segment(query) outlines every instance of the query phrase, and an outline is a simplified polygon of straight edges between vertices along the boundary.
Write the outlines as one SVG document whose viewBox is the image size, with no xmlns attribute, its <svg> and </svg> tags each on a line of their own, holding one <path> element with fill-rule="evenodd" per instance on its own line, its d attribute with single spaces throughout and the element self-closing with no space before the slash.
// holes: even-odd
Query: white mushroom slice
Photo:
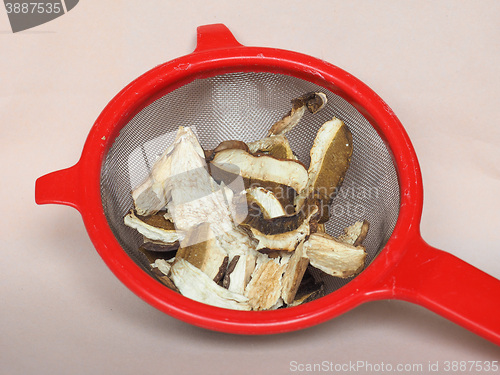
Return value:
<svg viewBox="0 0 500 375">
<path fill-rule="evenodd" d="M 255 260 L 257 253 L 255 250 L 258 242 L 252 237 L 251 232 L 247 231 L 240 227 L 234 227 L 233 229 L 218 236 L 217 240 L 220 245 L 229 256 L 229 265 L 237 255 L 239 257 L 234 263 L 235 270 L 234 268 L 228 277 L 228 289 L 233 292 L 242 293 L 249 280 L 251 273 L 255 267 Z"/>
<path fill-rule="evenodd" d="M 210 224 L 204 223 L 193 229 L 188 233 L 184 242 L 189 242 L 191 245 L 179 249 L 176 254 L 176 258 L 181 258 L 186 260 L 201 270 L 217 283 L 220 280 L 224 272 L 228 262 L 228 258 L 227 254 L 213 235 L 210 229 Z"/>
<path fill-rule="evenodd" d="M 277 302 L 272 306 L 268 309 L 271 310 L 275 310 L 280 308 L 284 306 L 284 302 L 282 298 L 279 298 Z"/>
<path fill-rule="evenodd" d="M 265 310 L 275 306 L 280 298 L 282 285 L 281 280 L 286 264 L 280 264 L 279 260 L 275 259 L 271 259 L 266 256 L 262 255 L 255 270 L 252 275 L 252 277 L 245 290 L 245 295 L 249 298 L 248 302 L 253 310 Z"/>
<path fill-rule="evenodd" d="M 310 235 L 309 239 L 304 244 L 304 248 L 311 265 L 330 275 L 345 278 L 352 276 L 360 272 L 364 266 L 366 255 L 365 248 L 361 246 L 355 247 L 337 240 L 331 236 L 325 233 L 315 233 Z"/>
<path fill-rule="evenodd" d="M 369 227 L 369 222 L 365 220 L 363 221 L 358 221 L 354 224 L 344 229 L 344 234 L 339 236 L 338 239 L 343 242 L 355 246 L 361 245 L 366 237 L 368 233 Z"/>
<path fill-rule="evenodd" d="M 254 156 L 243 150 L 239 149 L 228 149 L 215 154 L 212 163 L 222 170 L 229 169 L 231 165 L 233 171 L 235 165 L 239 170 L 240 175 L 245 179 L 250 179 L 250 186 L 254 180 L 259 181 L 268 181 L 292 187 L 295 191 L 300 192 L 307 186 L 308 178 L 308 173 L 305 167 L 301 163 L 291 160 L 282 160 L 274 158 L 270 156 Z"/>
<path fill-rule="evenodd" d="M 312 207 L 308 216 L 302 222 L 298 228 L 292 231 L 276 234 L 267 235 L 259 231 L 258 229 L 251 227 L 250 228 L 254 237 L 259 241 L 255 250 L 265 249 L 291 251 L 295 250 L 298 244 L 304 240 L 310 233 L 310 218 L 315 215 L 317 211 L 317 207 Z"/>
<path fill-rule="evenodd" d="M 282 134 L 284 134 L 292 129 L 300 120 L 307 109 L 313 114 L 319 111 L 326 105 L 327 99 L 326 95 L 320 92 L 316 93 L 312 92 L 292 100 L 292 108 L 290 112 L 279 121 L 274 124 L 269 131 L 268 136 Z"/>
<path fill-rule="evenodd" d="M 173 173 L 180 173 L 173 170 L 172 154 L 175 150 L 185 152 L 186 159 L 190 163 L 197 165 L 190 168 L 203 167 L 203 164 L 199 158 L 204 158 L 204 153 L 195 136 L 190 128 L 181 126 L 178 130 L 173 144 L 169 146 L 155 163 L 152 168 L 149 176 L 140 186 L 133 190 L 132 195 L 136 211 L 141 215 L 149 215 L 162 209 L 166 206 L 168 199 L 168 181 Z"/>
<path fill-rule="evenodd" d="M 283 284 L 281 296 L 283 300 L 287 305 L 293 302 L 298 289 L 308 265 L 309 261 L 305 253 L 304 246 L 304 242 L 301 242 L 297 247 L 293 254 L 288 262 L 285 272 L 283 276 L 282 284 Z"/>
<path fill-rule="evenodd" d="M 295 160 L 297 159 L 292 150 L 288 140 L 284 135 L 280 134 L 280 135 L 266 137 L 256 141 L 248 143 L 248 148 L 251 154 L 259 153 L 264 153 L 279 159 L 290 159 Z"/>
<path fill-rule="evenodd" d="M 174 229 L 170 230 L 165 229 L 150 225 L 141 220 L 132 212 L 131 212 L 124 217 L 124 221 L 125 225 L 135 229 L 144 236 L 149 239 L 152 240 L 160 241 L 164 243 L 173 245 L 184 237 L 184 235 Z"/>
<path fill-rule="evenodd" d="M 218 285 L 207 275 L 184 259 L 180 258 L 175 261 L 171 268 L 171 278 L 175 285 L 179 290 L 181 294 L 196 301 L 207 304 L 223 308 L 238 310 L 250 310 L 251 308 L 248 302 L 248 298 L 242 295 L 230 291 Z"/>
<path fill-rule="evenodd" d="M 167 190 L 171 198 L 167 204 L 167 209 L 171 214 L 177 229 L 186 232 L 202 223 L 210 223 L 215 236 L 230 230 L 234 227 L 228 201 L 223 190 L 213 179 L 208 172 L 204 157 L 200 157 L 198 149 L 193 146 L 191 142 L 180 142 L 173 150 L 171 155 L 172 161 L 172 175 L 168 180 Z"/>
<path fill-rule="evenodd" d="M 297 229 L 293 231 L 279 234 L 271 235 L 266 235 L 254 228 L 251 228 L 252 232 L 254 236 L 259 242 L 257 246 L 257 250 L 268 248 L 274 250 L 294 251 L 296 247 L 309 233 L 309 222 L 304 221 L 301 226 Z"/>
<path fill-rule="evenodd" d="M 170 272 L 172 264 L 169 262 L 163 259 L 156 259 L 156 260 L 151 266 L 154 268 L 158 268 L 164 275 L 168 276 Z"/>
<path fill-rule="evenodd" d="M 270 191 L 262 187 L 251 187 L 246 190 L 249 203 L 255 202 L 259 206 L 262 211 L 263 217 L 266 219 L 276 218 L 277 217 L 286 215 L 284 208 L 274 194 Z"/>
</svg>

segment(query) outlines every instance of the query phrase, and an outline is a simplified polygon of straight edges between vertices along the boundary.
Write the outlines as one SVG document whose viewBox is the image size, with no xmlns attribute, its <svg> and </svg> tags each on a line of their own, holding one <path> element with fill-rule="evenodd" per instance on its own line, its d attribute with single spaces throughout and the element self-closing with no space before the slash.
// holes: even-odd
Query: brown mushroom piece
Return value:
<svg viewBox="0 0 500 375">
<path fill-rule="evenodd" d="M 179 291 L 173 282 L 169 277 L 172 263 L 173 262 L 162 259 L 157 259 L 151 264 L 152 272 L 156 277 L 156 278 L 164 284 L 169 288 L 179 293 Z"/>
<path fill-rule="evenodd" d="M 266 235 L 284 233 L 298 228 L 305 218 L 303 211 L 293 215 L 287 215 L 285 209 L 272 192 L 261 187 L 255 187 L 247 189 L 248 215 L 242 223 L 251 227 Z"/>
<path fill-rule="evenodd" d="M 130 227 L 135 229 L 145 237 L 151 240 L 160 241 L 168 245 L 174 245 L 183 238 L 183 234 L 175 230 L 173 226 L 168 225 L 160 226 L 150 225 L 154 222 L 145 217 L 138 216 L 132 211 L 124 217 L 124 224 Z M 156 221 L 153 223 L 157 224 Z"/>
<path fill-rule="evenodd" d="M 288 140 L 283 134 L 279 134 L 281 135 L 269 136 L 253 142 L 248 143 L 248 148 L 250 153 L 255 154 L 265 154 L 281 159 L 288 159 L 295 160 L 297 159 L 293 152 Z"/>
<path fill-rule="evenodd" d="M 265 234 L 255 228 L 249 227 L 253 235 L 258 242 L 256 250 L 264 249 L 294 251 L 299 243 L 303 241 L 310 233 L 310 219 L 315 216 L 318 210 L 316 206 L 311 206 L 308 214 L 297 228 L 297 229 L 276 234 Z"/>
<path fill-rule="evenodd" d="M 363 269 L 366 256 L 365 248 L 361 246 L 355 246 L 344 243 L 325 233 L 315 233 L 310 235 L 304 245 L 305 252 L 312 266 L 330 275 L 342 278 L 350 277 L 355 275 Z"/>
<path fill-rule="evenodd" d="M 172 244 L 167 244 L 160 241 L 155 241 L 148 239 L 144 236 L 144 243 L 140 246 L 140 250 L 144 252 L 153 253 L 166 253 L 175 251 L 179 249 L 180 245 L 178 241 Z"/>
<path fill-rule="evenodd" d="M 216 153 L 224 150 L 231 149 L 239 149 L 243 150 L 247 152 L 250 152 L 249 148 L 245 142 L 237 140 L 228 140 L 226 141 L 222 141 L 217 147 L 212 150 L 205 150 L 205 157 L 207 161 L 207 162 L 211 161 Z"/>
<path fill-rule="evenodd" d="M 349 166 L 353 150 L 352 134 L 344 123 L 336 117 L 322 125 L 317 134 L 310 152 L 311 159 L 308 171 L 308 180 L 307 187 L 296 197 L 296 204 L 299 209 L 308 197 L 313 196 L 318 198 L 324 203 L 320 209 L 321 218 L 318 223 L 325 223 L 329 218 L 329 212 L 328 207 L 336 194 L 342 183 Z"/>
<path fill-rule="evenodd" d="M 362 245 L 362 244 L 366 237 L 368 233 L 370 225 L 368 221 L 364 220 L 362 221 L 358 221 L 352 225 L 344 229 L 344 233 L 337 238 L 342 242 L 356 246 Z"/>
<path fill-rule="evenodd" d="M 320 92 L 310 92 L 292 100 L 292 108 L 290 112 L 272 126 L 268 133 L 268 136 L 284 134 L 291 130 L 300 121 L 306 110 L 314 114 L 323 108 L 327 102 L 327 98 L 325 94 Z"/>
<path fill-rule="evenodd" d="M 217 283 L 223 275 L 226 266 L 228 262 L 228 256 L 226 252 L 221 246 L 211 231 L 209 223 L 203 223 L 191 230 L 181 244 L 186 244 L 186 246 L 181 246 L 176 254 L 176 259 L 181 258 L 186 260 L 201 270 Z"/>
<path fill-rule="evenodd" d="M 290 307 L 297 306 L 301 304 L 306 303 L 321 297 L 325 296 L 325 287 L 323 282 L 317 282 L 311 274 L 310 265 L 306 270 L 304 274 L 294 299 L 291 303 L 286 306 Z"/>
</svg>

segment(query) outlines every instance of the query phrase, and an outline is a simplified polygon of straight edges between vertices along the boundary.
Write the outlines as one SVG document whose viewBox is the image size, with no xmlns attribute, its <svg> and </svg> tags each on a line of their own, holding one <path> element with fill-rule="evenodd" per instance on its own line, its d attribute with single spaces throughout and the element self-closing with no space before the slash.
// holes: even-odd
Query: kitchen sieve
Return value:
<svg viewBox="0 0 500 375">
<path fill-rule="evenodd" d="M 382 299 L 399 299 L 419 304 L 500 345 L 500 281 L 453 256 L 430 246 L 421 238 L 419 227 L 423 203 L 422 179 L 415 152 L 403 127 L 391 109 L 370 88 L 348 73 L 326 62 L 300 53 L 270 48 L 248 47 L 241 45 L 223 24 L 198 27 L 197 46 L 194 52 L 154 68 L 125 87 L 103 110 L 89 133 L 79 162 L 72 167 L 45 175 L 37 180 L 35 194 L 37 204 L 57 203 L 72 206 L 80 212 L 95 248 L 111 270 L 127 287 L 151 305 L 172 316 L 195 325 L 219 331 L 244 334 L 264 334 L 291 331 L 318 324 L 345 312 L 364 302 Z M 205 149 L 211 149 L 223 140 L 234 139 L 252 141 L 264 137 L 271 125 L 289 110 L 291 99 L 311 91 L 327 93 L 329 103 L 316 115 L 307 114 L 287 136 L 299 159 L 307 164 L 311 145 L 320 126 L 334 116 L 343 120 L 353 133 L 354 151 L 349 169 L 343 184 L 331 206 L 331 218 L 326 227 L 327 232 L 335 236 L 354 221 L 366 218 L 371 225 L 365 244 L 368 255 L 366 268 L 356 277 L 347 281 L 319 274 L 326 287 L 326 296 L 298 306 L 269 311 L 238 311 L 220 308 L 196 302 L 169 289 L 154 278 L 144 257 L 137 249 L 142 240 L 137 233 L 123 224 L 123 218 L 132 206 L 131 190 L 146 176 L 155 159 L 171 142 L 179 126 L 191 126 Z"/>
</svg>

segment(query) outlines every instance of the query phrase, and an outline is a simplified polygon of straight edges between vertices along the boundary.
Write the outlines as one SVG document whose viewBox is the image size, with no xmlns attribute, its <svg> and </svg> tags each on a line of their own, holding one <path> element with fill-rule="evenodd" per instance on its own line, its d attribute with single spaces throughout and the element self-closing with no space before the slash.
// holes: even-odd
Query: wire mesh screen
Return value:
<svg viewBox="0 0 500 375">
<path fill-rule="evenodd" d="M 309 152 L 317 132 L 323 123 L 334 116 L 343 120 L 352 132 L 354 149 L 350 167 L 340 190 L 330 208 L 331 218 L 326 225 L 327 232 L 335 237 L 341 234 L 344 228 L 359 220 L 369 220 L 370 230 L 364 244 L 368 254 L 366 264 L 370 263 L 384 246 L 391 235 L 398 217 L 400 197 L 397 174 L 389 152 L 381 138 L 367 120 L 352 106 L 342 98 L 310 82 L 284 75 L 252 72 L 248 73 L 231 73 L 193 81 L 160 98 L 139 112 L 121 131 L 107 155 L 101 171 L 101 191 L 103 207 L 109 224 L 118 241 L 131 258 L 149 272 L 148 260 L 137 250 L 144 239 L 136 231 L 123 224 L 123 218 L 133 206 L 131 191 L 146 178 L 155 160 L 171 143 L 179 126 L 189 126 L 193 128 L 203 148 L 212 149 L 225 140 L 255 141 L 265 136 L 270 126 L 290 110 L 290 100 L 311 91 L 326 93 L 329 102 L 321 111 L 314 115 L 306 113 L 299 124 L 287 136 L 298 159 L 308 166 L 310 160 Z M 350 280 L 335 278 L 317 271 L 315 276 L 325 282 L 326 291 L 330 292 L 339 288 Z"/>
</svg>

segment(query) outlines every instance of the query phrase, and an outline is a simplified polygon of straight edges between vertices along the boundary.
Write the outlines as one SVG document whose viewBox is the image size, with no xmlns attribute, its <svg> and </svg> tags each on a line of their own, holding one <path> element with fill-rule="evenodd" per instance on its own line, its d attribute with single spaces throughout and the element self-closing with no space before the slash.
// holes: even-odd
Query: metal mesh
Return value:
<svg viewBox="0 0 500 375">
<path fill-rule="evenodd" d="M 341 234 L 344 228 L 359 220 L 367 219 L 371 224 L 368 236 L 364 243 L 368 252 L 367 265 L 373 260 L 392 234 L 398 216 L 400 199 L 397 174 L 387 147 L 369 122 L 352 106 L 342 98 L 310 82 L 284 75 L 252 72 L 248 73 L 231 73 L 193 81 L 160 98 L 139 112 L 121 131 L 107 155 L 101 171 L 101 191 L 104 210 L 110 226 L 118 241 L 131 258 L 149 272 L 148 262 L 138 250 L 143 238 L 134 230 L 123 225 L 123 218 L 132 206 L 131 190 L 145 179 L 154 161 L 172 141 L 179 126 L 193 126 L 203 148 L 212 149 L 222 141 L 232 139 L 251 141 L 264 137 L 271 125 L 289 111 L 291 99 L 311 91 L 321 91 L 328 95 L 328 105 L 316 115 L 306 113 L 300 123 L 287 136 L 294 151 L 303 163 L 309 164 L 309 152 L 318 129 L 326 121 L 335 116 L 343 120 L 353 134 L 354 149 L 351 164 L 341 189 L 331 206 L 332 216 L 326 227 L 328 233 L 335 236 Z M 350 280 L 337 279 L 317 271 L 315 277 L 324 280 L 327 293 L 336 290 Z"/>
</svg>

